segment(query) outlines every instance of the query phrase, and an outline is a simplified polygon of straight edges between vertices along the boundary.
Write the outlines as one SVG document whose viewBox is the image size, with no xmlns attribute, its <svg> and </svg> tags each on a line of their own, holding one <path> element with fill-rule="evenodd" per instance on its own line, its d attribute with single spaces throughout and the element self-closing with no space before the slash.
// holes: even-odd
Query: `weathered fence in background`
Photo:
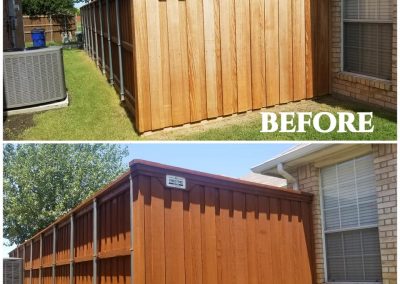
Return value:
<svg viewBox="0 0 400 284">
<path fill-rule="evenodd" d="M 131 170 L 64 216 L 13 251 L 10 256 L 22 257 L 25 261 L 25 283 L 60 283 L 64 284 L 117 283 L 175 283 L 235 283 L 264 283 L 295 283 L 308 284 L 313 283 L 314 267 L 313 260 L 311 216 L 311 194 L 268 186 L 142 161 L 134 161 L 130 164 Z M 179 185 L 167 183 L 167 175 L 185 182 Z"/>
<path fill-rule="evenodd" d="M 325 0 L 202 0 L 161 0 L 95 0 L 81 8 L 83 26 L 87 51 L 106 74 L 112 84 L 116 80 L 116 86 L 134 116 L 137 130 L 141 132 L 175 126 L 309 98 L 329 92 L 328 49 L 329 2 Z"/>
<path fill-rule="evenodd" d="M 31 31 L 36 28 L 45 29 L 46 41 L 62 43 L 63 39 L 63 34 L 66 33 L 74 37 L 77 28 L 76 25 L 75 16 L 59 15 L 61 16 L 24 16 L 23 18 L 24 28 L 25 42 L 31 42 Z"/>
</svg>

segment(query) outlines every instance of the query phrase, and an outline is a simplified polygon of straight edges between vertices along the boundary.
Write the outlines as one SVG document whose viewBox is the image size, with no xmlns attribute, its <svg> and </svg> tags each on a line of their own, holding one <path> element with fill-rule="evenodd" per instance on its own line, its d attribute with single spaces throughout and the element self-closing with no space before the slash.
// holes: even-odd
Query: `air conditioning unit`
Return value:
<svg viewBox="0 0 400 284">
<path fill-rule="evenodd" d="M 23 259 L 19 258 L 4 258 L 3 261 L 3 283 L 6 284 L 22 284 L 23 282 Z"/>
<path fill-rule="evenodd" d="M 32 106 L 64 100 L 67 96 L 64 72 L 62 47 L 49 47 L 47 48 L 7 52 L 3 52 L 4 92 L 4 109 L 7 110 Z"/>
</svg>

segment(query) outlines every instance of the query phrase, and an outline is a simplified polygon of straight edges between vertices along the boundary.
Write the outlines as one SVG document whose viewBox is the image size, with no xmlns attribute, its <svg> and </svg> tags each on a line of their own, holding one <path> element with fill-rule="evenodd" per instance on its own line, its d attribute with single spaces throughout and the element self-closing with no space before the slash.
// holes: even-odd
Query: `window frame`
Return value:
<svg viewBox="0 0 400 284">
<path fill-rule="evenodd" d="M 350 159 L 339 162 L 335 162 L 331 164 L 328 164 L 318 168 L 318 183 L 319 189 L 318 189 L 320 205 L 320 215 L 322 244 L 324 272 L 324 283 L 329 284 L 369 284 L 373 283 L 377 284 L 381 284 L 384 282 L 362 282 L 340 281 L 336 281 L 334 282 L 328 281 L 328 262 L 326 244 L 326 234 L 332 233 L 359 230 L 373 228 L 377 228 L 379 231 L 379 222 L 375 225 L 369 225 L 358 227 L 347 228 L 343 229 L 331 230 L 326 231 L 325 224 L 324 203 L 323 199 L 322 178 L 322 168 L 333 166 L 345 162 L 366 156 L 370 155 L 373 153 L 368 153 L 360 156 L 351 157 Z"/>
<path fill-rule="evenodd" d="M 390 79 L 386 79 L 369 75 L 344 70 L 344 54 L 345 50 L 344 43 L 344 28 L 345 22 L 352 23 L 360 23 L 383 24 L 392 24 L 392 33 L 394 32 L 393 27 L 393 14 L 391 20 L 359 20 L 345 20 L 344 16 L 345 10 L 344 5 L 346 0 L 341 0 L 340 6 L 341 10 L 341 17 L 340 22 L 341 28 L 341 36 L 340 34 L 341 39 L 340 46 L 341 46 L 340 63 L 340 69 L 342 73 L 344 72 L 356 76 L 360 76 L 368 78 L 374 80 L 378 80 L 390 82 L 393 80 L 393 74 L 391 74 L 391 78 Z M 392 43 L 391 48 L 393 54 L 393 38 L 392 39 Z M 392 56 L 392 63 L 393 61 L 393 55 Z"/>
</svg>

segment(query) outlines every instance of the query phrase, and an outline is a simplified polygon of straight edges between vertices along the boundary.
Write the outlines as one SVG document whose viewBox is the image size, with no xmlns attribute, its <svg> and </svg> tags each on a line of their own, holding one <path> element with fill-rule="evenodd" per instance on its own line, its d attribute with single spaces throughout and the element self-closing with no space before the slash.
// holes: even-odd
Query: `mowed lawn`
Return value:
<svg viewBox="0 0 400 284">
<path fill-rule="evenodd" d="M 119 98 L 114 89 L 110 86 L 105 78 L 90 59 L 83 51 L 75 50 L 64 50 L 64 59 L 66 82 L 69 95 L 70 103 L 69 107 L 34 114 L 32 120 L 32 126 L 23 131 L 18 137 L 13 137 L 13 140 L 21 139 L 22 140 L 130 140 L 139 139 L 135 131 L 126 111 L 121 105 Z M 14 119 L 18 119 L 17 115 Z"/>
<path fill-rule="evenodd" d="M 47 111 L 40 113 L 7 117 L 4 123 L 5 128 L 4 132 L 5 140 L 87 140 L 92 141 L 97 140 L 106 141 L 143 139 L 148 140 L 295 140 L 312 140 L 396 140 L 396 115 L 383 110 L 373 109 L 369 106 L 335 98 L 331 96 L 325 96 L 317 99 L 286 104 L 273 107 L 266 110 L 277 113 L 284 112 L 306 111 L 315 113 L 323 111 L 332 112 L 337 118 L 337 112 L 342 111 L 357 112 L 361 111 L 374 112 L 373 124 L 376 132 L 364 134 L 344 133 L 319 133 L 313 129 L 309 129 L 306 133 L 260 133 L 261 127 L 261 114 L 257 111 L 208 121 L 204 123 L 197 123 L 190 126 L 171 128 L 165 131 L 157 131 L 141 137 L 135 132 L 132 121 L 130 119 L 131 115 L 127 113 L 117 94 L 84 51 L 76 50 L 64 50 L 64 55 L 66 82 L 70 100 L 70 105 L 66 108 Z M 322 129 L 328 128 L 328 119 L 322 121 Z"/>
<path fill-rule="evenodd" d="M 159 132 L 146 138 L 170 140 L 212 140 L 216 141 L 229 140 L 255 140 L 259 141 L 266 140 L 291 140 L 304 141 L 309 140 L 314 141 L 323 140 L 327 141 L 332 140 L 392 140 L 396 140 L 397 126 L 395 114 L 384 110 L 374 109 L 370 106 L 362 105 L 362 104 L 336 98 L 332 96 L 324 96 L 314 100 L 302 101 L 281 105 L 266 109 L 265 111 L 278 113 L 281 112 L 311 112 L 315 114 L 319 112 L 330 112 L 334 114 L 337 119 L 337 112 L 373 112 L 374 116 L 373 121 L 374 129 L 374 133 L 336 133 L 335 131 L 331 133 L 320 133 L 313 129 L 306 127 L 307 133 L 261 133 L 262 124 L 261 115 L 258 111 L 215 120 L 204 124 L 200 123 L 189 128 L 170 131 Z M 321 129 L 328 129 L 329 125 L 329 119 L 325 117 L 321 121 Z M 358 122 L 354 124 L 358 127 Z"/>
</svg>

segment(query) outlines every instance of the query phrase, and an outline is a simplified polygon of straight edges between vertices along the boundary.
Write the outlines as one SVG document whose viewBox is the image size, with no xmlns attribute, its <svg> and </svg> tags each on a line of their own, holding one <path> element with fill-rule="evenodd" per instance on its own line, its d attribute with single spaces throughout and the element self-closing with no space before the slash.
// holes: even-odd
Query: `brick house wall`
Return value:
<svg viewBox="0 0 400 284">
<path fill-rule="evenodd" d="M 384 284 L 395 284 L 397 271 L 396 266 L 396 261 L 397 257 L 396 253 L 397 245 L 396 240 L 397 232 L 396 230 L 397 220 L 396 216 L 397 212 L 396 196 L 397 184 L 397 149 L 396 145 L 387 144 L 389 145 L 373 145 L 374 163 L 377 191 L 378 215 L 379 221 L 378 225 L 379 231 L 381 255 L 382 269 Z"/>
<path fill-rule="evenodd" d="M 376 179 L 377 200 L 378 206 L 380 245 L 381 255 L 383 284 L 392 284 L 396 283 L 396 258 L 396 226 L 397 222 L 396 215 L 396 197 L 397 179 L 396 177 L 397 149 L 395 144 L 381 145 L 372 145 L 372 149 L 374 156 L 374 164 Z M 319 180 L 319 169 L 311 163 L 298 167 L 290 173 L 297 178 L 300 190 L 314 194 L 313 204 L 312 205 L 314 238 L 313 243 L 315 254 L 315 278 L 317 284 L 325 283 L 325 273 L 323 233 L 323 229 L 321 215 L 321 200 Z"/>
<path fill-rule="evenodd" d="M 330 6 L 330 71 L 331 75 L 330 90 L 332 94 L 336 94 L 348 97 L 360 101 L 388 109 L 397 110 L 397 35 L 397 1 L 393 0 L 393 29 L 392 52 L 392 80 L 389 81 L 351 73 L 342 72 L 341 60 L 342 48 L 342 26 L 341 22 L 342 4 L 342 0 L 330 0 Z"/>
</svg>

